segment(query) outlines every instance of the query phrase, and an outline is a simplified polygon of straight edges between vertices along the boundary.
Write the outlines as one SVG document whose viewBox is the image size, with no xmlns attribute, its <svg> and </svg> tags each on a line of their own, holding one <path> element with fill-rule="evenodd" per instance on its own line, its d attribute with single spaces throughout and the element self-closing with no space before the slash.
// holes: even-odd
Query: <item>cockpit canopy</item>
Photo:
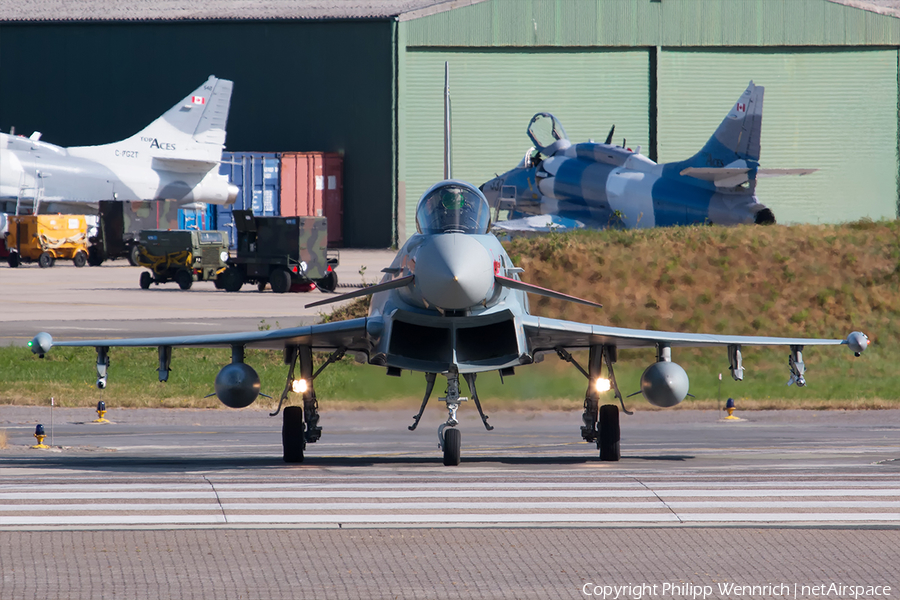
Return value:
<svg viewBox="0 0 900 600">
<path fill-rule="evenodd" d="M 418 232 L 424 234 L 456 233 L 479 234 L 487 234 L 490 224 L 490 209 L 487 200 L 479 190 L 463 182 L 452 181 L 439 183 L 426 192 L 419 201 L 416 212 L 416 223 Z"/>
<path fill-rule="evenodd" d="M 529 124 L 527 131 L 529 137 L 535 145 L 536 149 L 546 152 L 559 141 L 564 140 L 568 141 L 567 135 L 558 119 L 550 113 L 541 112 L 534 115 Z"/>
</svg>

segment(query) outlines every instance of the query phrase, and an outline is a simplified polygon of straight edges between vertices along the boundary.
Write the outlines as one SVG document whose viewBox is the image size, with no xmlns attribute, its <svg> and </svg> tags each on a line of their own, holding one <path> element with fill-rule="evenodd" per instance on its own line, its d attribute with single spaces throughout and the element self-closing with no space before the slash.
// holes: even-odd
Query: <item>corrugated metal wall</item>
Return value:
<svg viewBox="0 0 900 600">
<path fill-rule="evenodd" d="M 821 170 L 808 176 L 761 179 L 756 190 L 761 201 L 773 209 L 779 222 L 839 222 L 863 218 L 896 218 L 898 197 L 898 56 L 896 50 L 834 50 L 783 49 L 776 51 L 663 50 L 659 62 L 659 111 L 658 144 L 660 163 L 688 158 L 701 148 L 751 80 L 765 88 L 760 161 L 763 167 L 813 167 Z"/>
<path fill-rule="evenodd" d="M 475 51 L 467 52 L 411 51 L 406 53 L 401 137 L 400 179 L 405 185 L 405 237 L 415 232 L 414 212 L 417 200 L 430 186 L 442 178 L 443 96 L 444 61 L 449 61 L 453 138 L 453 176 L 478 185 L 517 165 L 531 144 L 526 132 L 529 120 L 536 112 L 549 111 L 559 118 L 572 141 L 604 140 L 611 125 L 616 124 L 616 140 L 627 137 L 629 145 L 647 148 L 649 139 L 649 50 L 638 49 L 629 51 L 601 50 L 574 52 L 517 52 Z"/>
<path fill-rule="evenodd" d="M 490 0 L 485 2 L 409 21 L 409 44 L 416 46 L 695 46 L 721 45 L 731 46 L 832 45 L 897 45 L 900 41 L 900 20 L 891 17 L 823 0 Z"/>
</svg>

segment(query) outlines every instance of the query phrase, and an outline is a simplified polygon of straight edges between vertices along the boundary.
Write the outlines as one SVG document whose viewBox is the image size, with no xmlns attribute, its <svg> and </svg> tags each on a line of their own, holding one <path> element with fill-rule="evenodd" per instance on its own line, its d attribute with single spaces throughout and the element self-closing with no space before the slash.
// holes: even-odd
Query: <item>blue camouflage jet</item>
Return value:
<svg viewBox="0 0 900 600">
<path fill-rule="evenodd" d="M 756 187 L 758 177 L 809 174 L 818 169 L 763 169 L 759 167 L 760 137 L 764 88 L 751 82 L 712 136 L 697 154 L 681 162 L 658 164 L 636 151 L 612 144 L 613 128 L 604 143 L 571 143 L 559 121 L 550 113 L 537 113 L 531 120 L 526 133 L 534 144 L 517 167 L 483 184 L 481 188 L 494 210 L 509 210 L 509 219 L 495 224 L 496 229 L 509 232 L 538 231 L 578 228 L 634 228 L 702 224 L 775 224 L 775 213 L 757 200 Z"/>
</svg>

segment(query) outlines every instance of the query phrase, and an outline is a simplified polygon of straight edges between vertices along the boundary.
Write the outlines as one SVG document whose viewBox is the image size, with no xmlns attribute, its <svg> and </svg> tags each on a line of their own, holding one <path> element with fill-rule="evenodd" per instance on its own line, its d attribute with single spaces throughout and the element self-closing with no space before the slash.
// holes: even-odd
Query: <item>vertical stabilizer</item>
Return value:
<svg viewBox="0 0 900 600">
<path fill-rule="evenodd" d="M 220 162 L 226 136 L 226 127 L 233 82 L 210 76 L 208 80 L 146 127 L 127 139 L 99 146 L 72 147 L 67 149 L 70 155 L 107 160 L 112 152 L 116 159 L 126 158 L 132 165 L 143 164 L 158 159 L 169 160 L 194 161 L 202 171 L 210 170 L 212 164 Z"/>
<path fill-rule="evenodd" d="M 738 160 L 759 162 L 760 152 L 760 137 L 762 118 L 764 87 L 755 85 L 752 80 L 747 88 L 721 123 L 713 135 L 699 152 L 685 162 L 688 167 L 724 167 Z"/>
<path fill-rule="evenodd" d="M 233 82 L 210 76 L 209 79 L 145 128 L 131 138 L 143 138 L 187 141 L 191 140 L 197 143 L 224 146 L 226 124 Z"/>
</svg>

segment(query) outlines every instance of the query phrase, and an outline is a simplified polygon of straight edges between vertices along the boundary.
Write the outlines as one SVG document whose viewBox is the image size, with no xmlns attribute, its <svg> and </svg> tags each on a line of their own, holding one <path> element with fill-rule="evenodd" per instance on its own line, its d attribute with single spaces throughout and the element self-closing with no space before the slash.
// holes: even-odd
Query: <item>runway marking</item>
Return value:
<svg viewBox="0 0 900 600">
<path fill-rule="evenodd" d="M 508 480 L 508 473 L 483 473 L 473 482 L 466 473 L 430 475 L 411 483 L 409 476 L 383 476 L 378 479 L 318 472 L 302 483 L 254 482 L 258 474 L 241 481 L 234 477 L 220 483 L 206 475 L 203 480 L 185 481 L 196 475 L 185 475 L 179 480 L 135 483 L 113 475 L 108 483 L 76 482 L 56 476 L 30 487 L 22 479 L 0 485 L 0 527 L 156 526 L 177 525 L 218 526 L 258 526 L 284 524 L 318 526 L 344 524 L 469 526 L 473 524 L 608 523 L 708 523 L 716 525 L 750 523 L 874 523 L 900 526 L 900 486 L 878 476 L 803 475 L 802 482 L 759 475 L 761 481 L 746 481 L 748 476 L 718 481 L 682 474 L 676 477 L 601 475 L 572 471 L 570 480 L 550 481 Z"/>
<path fill-rule="evenodd" d="M 595 498 L 599 495 L 608 498 L 725 497 L 798 497 L 843 496 L 853 495 L 895 497 L 900 496 L 900 488 L 881 489 L 877 488 L 856 488 L 835 490 L 821 489 L 809 489 L 795 490 L 780 488 L 761 490 L 745 490 L 681 489 L 655 492 L 646 488 L 623 491 L 597 491 L 578 489 L 567 489 L 563 486 L 553 490 L 534 490 L 530 489 L 514 490 L 468 490 L 434 489 L 433 483 L 429 489 L 406 490 L 388 489 L 381 491 L 338 490 L 328 491 L 298 490 L 243 492 L 218 490 L 218 498 L 245 498 L 249 496 L 260 499 L 294 498 L 298 499 L 351 498 L 476 498 L 484 497 L 505 498 L 535 498 L 542 497 Z M 216 491 L 208 490 L 195 492 L 143 491 L 119 492 L 45 492 L 41 491 L 0 493 L 0 500 L 5 500 L 126 499 L 157 498 L 165 499 L 216 498 Z"/>
<path fill-rule="evenodd" d="M 248 511 L 261 511 L 314 509 L 318 511 L 355 510 L 469 510 L 474 509 L 491 510 L 560 509 L 634 509 L 639 508 L 660 509 L 661 505 L 658 501 L 639 500 L 634 502 L 596 501 L 569 502 L 565 501 L 555 502 L 443 502 L 363 503 L 356 502 L 304 503 L 225 503 L 221 504 L 177 503 L 128 503 L 104 506 L 104 511 L 201 511 L 205 510 Z M 846 508 L 900 508 L 900 501 L 808 501 L 794 502 L 764 501 L 760 502 L 677 502 L 667 503 L 669 507 L 682 509 L 701 508 Z M 80 504 L 34 504 L 2 505 L 0 511 L 13 512 L 38 511 L 50 512 L 65 511 L 95 511 L 95 504 Z"/>
</svg>

